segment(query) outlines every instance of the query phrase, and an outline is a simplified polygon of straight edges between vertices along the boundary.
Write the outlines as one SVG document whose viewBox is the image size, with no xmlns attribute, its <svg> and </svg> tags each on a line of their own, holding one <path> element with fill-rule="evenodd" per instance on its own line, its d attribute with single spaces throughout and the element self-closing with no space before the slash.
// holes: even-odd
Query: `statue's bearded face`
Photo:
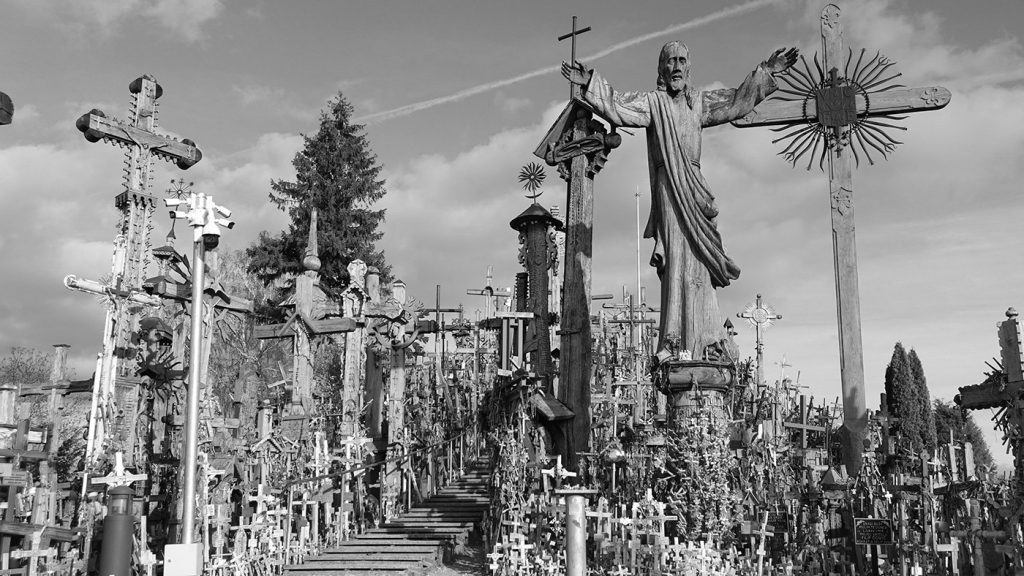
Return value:
<svg viewBox="0 0 1024 576">
<path fill-rule="evenodd" d="M 690 69 L 688 48 L 683 44 L 675 41 L 667 44 L 662 49 L 659 59 L 659 74 L 660 80 L 670 94 L 674 94 L 684 90 L 690 83 Z"/>
</svg>

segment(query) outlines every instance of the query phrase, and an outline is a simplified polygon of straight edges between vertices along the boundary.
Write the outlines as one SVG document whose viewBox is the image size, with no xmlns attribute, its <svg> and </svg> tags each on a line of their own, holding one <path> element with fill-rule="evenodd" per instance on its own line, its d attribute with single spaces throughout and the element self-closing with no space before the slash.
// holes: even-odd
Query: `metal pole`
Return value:
<svg viewBox="0 0 1024 576">
<path fill-rule="evenodd" d="M 190 358 L 185 435 L 183 495 L 182 532 L 181 544 L 190 544 L 194 542 L 195 494 L 198 439 L 198 429 L 201 358 L 203 332 L 202 330 L 205 245 L 201 236 L 194 244 L 194 252 L 192 266 L 192 302 Z"/>
<path fill-rule="evenodd" d="M 586 498 L 597 492 L 593 490 L 581 489 L 562 489 L 555 492 L 565 497 L 566 514 L 565 543 L 566 565 L 565 576 L 583 576 L 587 574 L 586 542 L 587 538 L 586 523 Z"/>
<path fill-rule="evenodd" d="M 641 296 L 642 285 L 641 280 L 641 238 L 642 234 L 640 226 L 640 199 L 639 186 L 637 185 L 635 191 L 636 221 L 636 270 L 637 288 L 635 298 L 635 302 L 631 300 L 631 320 L 638 320 L 642 314 L 638 313 L 635 319 L 633 313 L 634 303 L 642 306 L 643 302 Z M 635 362 L 635 375 L 638 382 L 641 380 L 641 373 L 643 365 L 639 348 L 642 341 L 641 323 L 631 325 L 631 334 L 635 334 L 634 346 Z M 637 310 L 639 313 L 639 308 L 637 305 Z"/>
</svg>

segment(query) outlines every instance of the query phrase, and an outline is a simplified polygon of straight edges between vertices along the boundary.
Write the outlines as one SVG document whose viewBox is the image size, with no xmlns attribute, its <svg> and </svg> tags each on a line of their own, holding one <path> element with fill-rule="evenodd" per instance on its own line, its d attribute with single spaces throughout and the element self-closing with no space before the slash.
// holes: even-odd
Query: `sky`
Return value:
<svg viewBox="0 0 1024 576">
<path fill-rule="evenodd" d="M 244 249 L 262 230 L 281 231 L 287 218 L 267 202 L 271 179 L 294 177 L 291 161 L 328 99 L 341 91 L 354 106 L 386 178 L 384 251 L 396 274 L 420 300 L 430 302 L 439 283 L 444 306 L 483 307 L 466 289 L 481 287 L 490 264 L 498 286 L 509 286 L 518 270 L 516 236 L 507 223 L 529 204 L 515 178 L 566 101 L 568 86 L 556 70 L 570 46 L 555 39 L 570 30 L 572 14 L 592 30 L 579 37 L 577 53 L 619 89 L 654 89 L 658 49 L 668 40 L 681 39 L 690 47 L 694 83 L 703 88 L 733 86 L 776 48 L 793 45 L 809 56 L 819 49 L 820 0 L 483 2 L 449 0 L 353 2 L 243 2 L 236 0 L 0 0 L 0 87 L 16 104 L 14 124 L 0 127 L 0 347 L 71 344 L 71 363 L 86 377 L 100 346 L 103 306 L 97 299 L 62 287 L 66 273 L 96 279 L 109 273 L 123 155 L 108 144 L 88 144 L 73 124 L 92 107 L 123 119 L 129 99 L 128 83 L 147 72 L 164 87 L 159 116 L 161 132 L 195 140 L 204 160 L 186 172 L 159 162 L 153 189 L 166 190 L 172 178 L 183 177 L 233 211 L 237 227 L 223 234 L 223 248 Z M 906 86 L 946 86 L 953 96 L 944 110 L 912 115 L 895 136 L 904 143 L 887 160 L 855 169 L 854 184 L 866 385 L 871 408 L 883 388 L 885 366 L 897 341 L 918 350 L 934 397 L 951 399 L 959 386 L 981 382 L 986 361 L 999 354 L 995 326 L 1009 306 L 1024 307 L 1024 251 L 1020 251 L 1024 169 L 1024 4 L 1017 0 L 990 0 L 976 5 L 955 0 L 857 0 L 842 3 L 846 43 L 894 59 Z M 820 171 L 791 167 L 781 159 L 772 131 L 724 126 L 704 131 L 702 170 L 720 204 L 719 227 L 729 254 L 743 268 L 740 278 L 718 294 L 723 313 L 733 317 L 760 293 L 783 317 L 765 333 L 766 373 L 775 380 L 782 364 L 818 399 L 834 400 L 839 394 L 839 362 L 827 179 Z M 593 293 L 621 293 L 622 285 L 635 286 L 635 189 L 645 220 L 650 200 L 645 140 L 638 132 L 614 151 L 595 183 Z M 565 185 L 549 167 L 541 203 L 565 206 Z M 652 245 L 644 240 L 642 282 L 656 302 L 658 278 L 646 264 Z M 737 320 L 740 349 L 753 356 L 753 329 Z M 169 224 L 161 209 L 155 219 L 154 238 L 163 238 Z M 993 432 L 988 440 L 1000 462 L 1009 462 Z M 975 415 L 986 431 L 990 413 Z"/>
</svg>

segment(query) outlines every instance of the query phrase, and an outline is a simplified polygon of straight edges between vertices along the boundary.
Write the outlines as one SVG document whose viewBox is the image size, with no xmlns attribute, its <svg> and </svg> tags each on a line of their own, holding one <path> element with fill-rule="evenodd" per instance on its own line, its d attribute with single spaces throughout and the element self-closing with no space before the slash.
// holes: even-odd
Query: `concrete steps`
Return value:
<svg viewBox="0 0 1024 576">
<path fill-rule="evenodd" d="M 469 534 L 482 519 L 489 504 L 487 489 L 488 476 L 482 468 L 472 468 L 460 479 L 404 514 L 377 528 L 355 536 L 340 546 L 326 551 L 323 555 L 307 559 L 304 563 L 285 567 L 285 576 L 369 576 L 373 575 L 398 576 L 412 570 L 421 570 L 444 562 L 457 545 L 465 542 Z"/>
</svg>

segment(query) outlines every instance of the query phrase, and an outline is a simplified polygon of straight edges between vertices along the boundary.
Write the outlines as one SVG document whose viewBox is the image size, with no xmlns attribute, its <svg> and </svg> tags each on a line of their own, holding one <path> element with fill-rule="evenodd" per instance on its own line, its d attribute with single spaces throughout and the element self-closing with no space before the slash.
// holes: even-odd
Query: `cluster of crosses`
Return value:
<svg viewBox="0 0 1024 576">
<path fill-rule="evenodd" d="M 903 450 L 898 417 L 865 406 L 853 213 L 852 166 L 890 153 L 897 143 L 883 129 L 900 114 L 942 108 L 951 96 L 943 87 L 905 88 L 891 85 L 890 61 L 844 50 L 839 8 L 829 4 L 821 14 L 822 59 L 782 77 L 784 88 L 735 125 L 780 127 L 786 160 L 816 159 L 829 178 L 842 363 L 842 401 L 818 405 L 787 378 L 769 386 L 764 379 L 762 330 L 780 317 L 760 300 L 741 315 L 757 330 L 757 359 L 736 370 L 695 372 L 649 371 L 657 330 L 641 291 L 597 308 L 591 288 L 594 179 L 622 140 L 616 129 L 582 102 L 580 85 L 535 152 L 568 183 L 565 221 L 535 202 L 510 222 L 523 247 L 514 292 L 493 287 L 489 268 L 485 286 L 467 293 L 484 297 L 484 317 L 470 323 L 460 308 L 442 308 L 439 285 L 434 309 L 414 306 L 401 280 L 381 288 L 379 273 L 356 259 L 348 265 L 349 285 L 337 298 L 319 288 L 318 215 L 312 210 L 306 252 L 281 322 L 255 326 L 254 339 L 280 351 L 273 379 L 262 366 L 244 366 L 228 400 L 215 396 L 209 377 L 213 343 L 225 328 L 252 323 L 253 302 L 227 292 L 219 280 L 215 241 L 231 213 L 181 179 L 163 196 L 152 192 L 154 158 L 188 169 L 203 158 L 196 143 L 157 132 L 157 101 L 164 89 L 148 74 L 131 82 L 132 104 L 125 122 L 94 109 L 75 124 L 89 142 L 109 142 L 126 150 L 125 190 L 114 199 L 120 215 L 109 283 L 67 276 L 67 287 L 104 297 L 107 309 L 94 378 L 76 383 L 66 377 L 67 346 L 56 347 L 51 378 L 45 385 L 0 388 L 0 574 L 152 573 L 276 573 L 366 530 L 386 524 L 453 481 L 480 455 L 487 426 L 492 509 L 484 528 L 491 574 L 718 574 L 1011 573 L 1024 567 L 1020 546 L 1024 463 L 1024 357 L 1016 311 L 998 326 L 1003 360 L 982 385 L 963 387 L 957 402 L 966 409 L 999 408 L 996 419 L 1017 462 L 1013 484 L 975 466 L 971 443 L 952 437 L 933 453 Z M 58 444 L 72 426 L 61 419 L 64 403 L 76 394 L 90 397 L 81 483 L 59 483 L 53 468 Z M 161 201 L 194 228 L 192 259 L 177 251 L 173 225 L 164 246 L 152 247 L 153 214 Z M 317 359 L 337 353 L 342 369 L 337 394 L 318 383 Z M 18 405 L 45 402 L 52 420 L 41 428 L 18 416 Z M 13 104 L 0 92 L 0 125 L 12 122 Z M 571 60 L 575 63 L 578 30 L 573 17 Z"/>
</svg>

